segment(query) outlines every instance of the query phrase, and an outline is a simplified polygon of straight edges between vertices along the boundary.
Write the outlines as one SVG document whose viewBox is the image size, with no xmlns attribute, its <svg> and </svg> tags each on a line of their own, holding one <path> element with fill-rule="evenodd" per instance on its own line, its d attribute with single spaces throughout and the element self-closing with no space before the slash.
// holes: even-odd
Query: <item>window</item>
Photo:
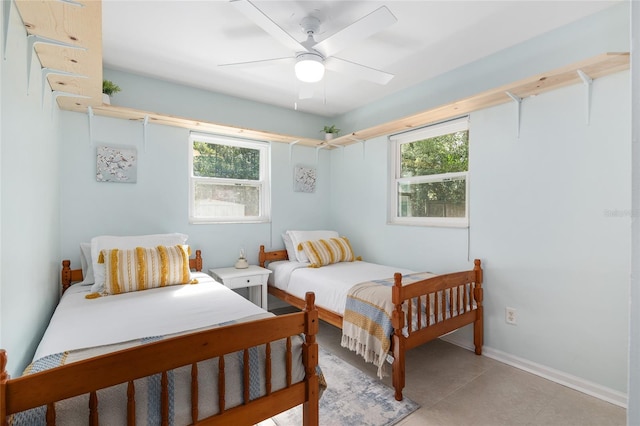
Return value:
<svg viewBox="0 0 640 426">
<path fill-rule="evenodd" d="M 190 137 L 190 203 L 189 214 L 191 223 L 269 222 L 270 217 L 270 201 L 269 162 L 270 148 L 268 143 L 192 133 Z"/>
<path fill-rule="evenodd" d="M 468 225 L 468 118 L 463 118 L 396 135 L 390 137 L 391 144 L 390 222 L 400 224 L 438 226 L 453 226 L 464 227 Z"/>
</svg>

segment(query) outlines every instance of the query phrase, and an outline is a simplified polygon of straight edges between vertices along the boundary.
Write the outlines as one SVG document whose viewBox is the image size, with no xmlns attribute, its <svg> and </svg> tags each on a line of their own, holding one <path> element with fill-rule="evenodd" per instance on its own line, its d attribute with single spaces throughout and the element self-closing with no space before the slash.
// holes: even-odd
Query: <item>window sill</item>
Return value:
<svg viewBox="0 0 640 426">
<path fill-rule="evenodd" d="M 425 227 L 448 228 L 469 228 L 469 224 L 467 220 L 452 220 L 394 220 L 386 221 L 388 225 L 412 226 Z"/>
</svg>

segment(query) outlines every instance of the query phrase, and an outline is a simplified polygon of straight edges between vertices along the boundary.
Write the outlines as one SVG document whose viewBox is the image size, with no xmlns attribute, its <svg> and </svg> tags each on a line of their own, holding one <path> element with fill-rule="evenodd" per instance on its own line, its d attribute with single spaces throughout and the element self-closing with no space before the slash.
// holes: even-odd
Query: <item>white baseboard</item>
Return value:
<svg viewBox="0 0 640 426">
<path fill-rule="evenodd" d="M 483 355 L 501 362 L 544 378 L 605 401 L 627 409 L 627 394 L 600 385 L 566 373 L 501 351 L 484 345 L 482 349 Z M 456 338 L 455 334 L 450 334 L 442 337 L 440 339 L 472 351 L 475 351 L 473 345 L 465 339 L 460 338 Z"/>
</svg>

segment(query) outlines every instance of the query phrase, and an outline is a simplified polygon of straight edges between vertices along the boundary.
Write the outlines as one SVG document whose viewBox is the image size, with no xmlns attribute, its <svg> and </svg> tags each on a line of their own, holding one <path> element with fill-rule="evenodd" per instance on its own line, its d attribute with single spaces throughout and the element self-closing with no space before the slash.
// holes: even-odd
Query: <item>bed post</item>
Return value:
<svg viewBox="0 0 640 426">
<path fill-rule="evenodd" d="M 266 256 L 265 253 L 265 249 L 264 245 L 260 245 L 259 256 L 259 266 L 263 268 L 265 267 Z"/>
<path fill-rule="evenodd" d="M 202 271 L 203 265 L 202 263 L 201 250 L 196 250 L 195 255 L 196 253 L 195 260 L 195 267 L 196 271 Z"/>
<path fill-rule="evenodd" d="M 7 425 L 6 414 L 6 384 L 9 378 L 9 376 L 6 370 L 7 360 L 6 350 L 0 350 L 0 425 Z"/>
<path fill-rule="evenodd" d="M 63 269 L 62 267 L 61 276 L 62 293 L 63 293 L 70 287 L 72 280 L 72 275 L 70 265 L 70 260 L 63 260 L 62 263 Z"/>
<path fill-rule="evenodd" d="M 405 357 L 404 336 L 401 334 L 404 327 L 404 313 L 402 307 L 402 275 L 399 273 L 394 273 L 394 285 L 392 289 L 392 301 L 394 308 L 392 319 L 392 323 L 394 331 L 392 346 L 394 360 L 392 366 L 392 383 L 395 389 L 395 399 L 399 401 L 403 400 L 402 391 L 405 385 Z"/>
<path fill-rule="evenodd" d="M 305 299 L 306 304 L 304 309 L 305 315 L 305 341 L 303 344 L 303 359 L 305 367 L 305 380 L 307 384 L 307 392 L 306 401 L 303 405 L 303 426 L 319 426 L 319 382 L 316 370 L 318 363 L 318 345 L 316 341 L 316 335 L 318 331 L 318 312 L 315 306 L 315 294 L 307 291 Z"/>
<path fill-rule="evenodd" d="M 476 274 L 474 296 L 477 305 L 476 314 L 476 319 L 474 322 L 474 340 L 475 352 L 478 356 L 482 354 L 483 338 L 483 290 L 482 286 L 483 278 L 483 272 L 480 259 L 474 259 L 474 270 Z"/>
</svg>

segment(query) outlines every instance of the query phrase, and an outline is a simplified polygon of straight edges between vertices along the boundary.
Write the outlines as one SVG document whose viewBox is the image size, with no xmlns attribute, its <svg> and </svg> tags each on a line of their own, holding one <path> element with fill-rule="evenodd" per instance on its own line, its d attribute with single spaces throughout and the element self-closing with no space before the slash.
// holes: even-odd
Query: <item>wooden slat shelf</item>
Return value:
<svg viewBox="0 0 640 426">
<path fill-rule="evenodd" d="M 108 105 L 101 105 L 92 108 L 93 113 L 97 115 L 136 121 L 144 122 L 146 117 L 148 117 L 148 123 L 164 125 L 185 128 L 197 131 L 253 139 L 284 143 L 292 143 L 297 141 L 300 145 L 315 146 L 322 144 L 323 140 L 292 136 L 270 132 L 238 127 L 219 124 L 211 122 L 191 119 L 118 106 Z M 87 113 L 87 106 L 83 104 L 84 99 L 68 98 L 58 98 L 58 102 L 62 109 L 79 112 Z"/>
<path fill-rule="evenodd" d="M 101 0 L 84 0 L 81 7 L 68 2 L 45 0 L 17 0 L 16 4 L 28 33 L 83 47 L 83 50 L 43 43 L 35 45 L 35 50 L 43 67 L 79 74 L 86 77 L 77 77 L 51 73 L 47 78 L 53 90 L 81 95 L 77 97 L 62 96 L 57 98 L 58 105 L 65 110 L 87 113 L 89 105 L 96 115 L 139 121 L 185 128 L 205 132 L 277 142 L 316 146 L 324 145 L 324 140 L 293 136 L 158 113 L 102 104 L 102 34 Z M 341 136 L 332 140 L 331 145 L 346 145 L 411 129 L 513 101 L 508 92 L 522 99 L 569 85 L 582 83 L 578 70 L 593 79 L 629 68 L 630 58 L 628 53 L 606 53 L 545 73 L 537 75 L 412 115 Z"/>
<path fill-rule="evenodd" d="M 45 0 L 16 0 L 15 3 L 28 34 L 39 37 L 34 49 L 43 68 L 77 74 L 79 76 L 72 76 L 50 73 L 47 78 L 53 90 L 85 96 L 84 101 L 87 105 L 102 105 L 102 2 L 94 0 L 83 1 L 81 5 L 75 5 L 68 2 Z M 48 39 L 78 47 L 76 48 L 49 43 Z"/>
<path fill-rule="evenodd" d="M 577 71 L 580 70 L 593 79 L 624 70 L 629 68 L 630 60 L 629 53 L 606 53 L 558 69 L 493 89 L 413 115 L 342 136 L 333 140 L 331 144 L 346 145 L 360 141 L 404 131 L 463 115 L 486 108 L 514 101 L 507 93 L 508 92 L 522 99 L 566 86 L 581 83 L 582 79 Z"/>
</svg>

